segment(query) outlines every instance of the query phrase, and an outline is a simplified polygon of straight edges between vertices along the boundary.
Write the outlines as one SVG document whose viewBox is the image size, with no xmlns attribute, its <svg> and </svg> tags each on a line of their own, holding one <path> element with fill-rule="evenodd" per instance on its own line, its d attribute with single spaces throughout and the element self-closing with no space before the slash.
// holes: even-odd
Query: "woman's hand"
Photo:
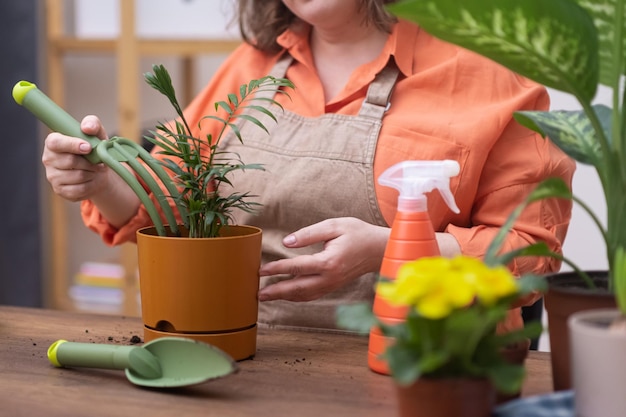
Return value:
<svg viewBox="0 0 626 417">
<path fill-rule="evenodd" d="M 83 139 L 68 136 L 55 132 L 47 136 L 42 157 L 42 161 L 46 171 L 46 176 L 56 194 L 70 201 L 80 201 L 90 199 L 98 208 L 102 216 L 113 226 L 118 228 L 126 224 L 137 211 L 140 204 L 139 200 L 132 190 L 112 169 L 101 163 L 95 165 L 86 160 L 83 156 L 91 152 L 91 146 Z M 102 140 L 109 139 L 99 119 L 95 116 L 87 116 L 81 122 L 81 129 L 85 134 L 98 137 Z"/>
<path fill-rule="evenodd" d="M 345 285 L 349 282 L 369 272 L 377 272 L 380 268 L 385 247 L 389 234 L 389 228 L 371 225 L 355 218 L 336 218 L 323 221 L 301 229 L 284 238 L 283 243 L 288 248 L 298 248 L 323 243 L 325 248 L 320 252 L 312 255 L 304 255 L 267 263 L 261 267 L 260 275 L 264 276 L 284 274 L 291 275 L 292 279 L 282 281 L 261 289 L 259 293 L 259 301 L 282 299 L 293 301 L 308 301 L 316 299 Z"/>
<path fill-rule="evenodd" d="M 319 243 L 324 243 L 324 251 L 311 255 L 304 255 L 272 262 L 263 265 L 260 270 L 260 276 L 280 275 L 291 275 L 292 279 L 284 280 L 268 286 L 259 291 L 259 301 L 282 299 L 293 301 L 311 301 L 335 290 L 366 273 L 379 271 L 390 232 L 389 228 L 371 225 L 355 218 L 334 218 L 301 229 L 284 238 L 283 243 L 286 247 L 295 248 L 308 246 Z M 461 253 L 459 244 L 450 233 L 436 233 L 441 255 L 451 257 Z"/>
<path fill-rule="evenodd" d="M 103 164 L 93 165 L 82 156 L 90 152 L 92 148 L 89 143 L 82 139 L 63 135 L 54 131 L 47 136 L 42 157 L 42 161 L 46 171 L 46 176 L 56 194 L 70 201 L 79 201 L 90 198 L 100 192 L 107 186 L 108 174 L 108 168 Z M 86 134 L 98 137 L 103 140 L 108 138 L 98 118 L 94 116 L 86 116 L 81 123 L 81 130 Z"/>
</svg>

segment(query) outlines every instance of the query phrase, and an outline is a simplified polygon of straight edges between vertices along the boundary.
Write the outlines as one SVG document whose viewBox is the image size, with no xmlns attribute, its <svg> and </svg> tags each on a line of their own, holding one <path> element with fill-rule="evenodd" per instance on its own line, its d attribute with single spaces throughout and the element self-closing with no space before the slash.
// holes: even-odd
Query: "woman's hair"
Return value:
<svg viewBox="0 0 626 417">
<path fill-rule="evenodd" d="M 241 35 L 246 42 L 265 52 L 274 53 L 280 51 L 281 47 L 276 42 L 277 37 L 296 21 L 297 17 L 283 4 L 282 0 L 239 0 L 238 16 Z M 365 23 L 370 24 L 383 31 L 389 32 L 397 19 L 385 9 L 384 5 L 397 0 L 359 0 L 361 9 L 366 11 Z"/>
</svg>

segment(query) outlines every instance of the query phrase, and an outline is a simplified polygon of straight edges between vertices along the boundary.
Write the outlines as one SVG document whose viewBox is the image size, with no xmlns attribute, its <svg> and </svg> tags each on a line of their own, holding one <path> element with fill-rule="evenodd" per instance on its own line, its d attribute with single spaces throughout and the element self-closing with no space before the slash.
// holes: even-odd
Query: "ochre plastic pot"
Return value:
<svg viewBox="0 0 626 417">
<path fill-rule="evenodd" d="M 166 336 L 187 337 L 214 345 L 228 353 L 236 360 L 247 359 L 256 353 L 256 342 L 258 307 L 259 271 L 261 259 L 261 229 L 249 226 L 230 226 L 222 228 L 222 236 L 215 238 L 159 237 L 154 228 L 144 228 L 137 232 L 138 261 L 139 269 L 142 316 L 144 324 L 144 336 L 147 341 Z"/>
</svg>

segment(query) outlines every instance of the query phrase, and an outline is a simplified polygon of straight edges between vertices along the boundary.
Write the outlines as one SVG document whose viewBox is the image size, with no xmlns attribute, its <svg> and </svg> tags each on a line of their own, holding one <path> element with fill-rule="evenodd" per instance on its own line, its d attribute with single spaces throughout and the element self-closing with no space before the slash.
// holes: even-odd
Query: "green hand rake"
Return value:
<svg viewBox="0 0 626 417">
<path fill-rule="evenodd" d="M 92 151 L 84 157 L 93 164 L 103 163 L 109 167 L 123 179 L 134 191 L 146 209 L 159 235 L 163 236 L 168 235 L 162 221 L 157 208 L 140 182 L 138 177 L 143 181 L 155 197 L 168 222 L 171 233 L 175 235 L 181 235 L 173 210 L 168 202 L 168 198 L 178 199 L 179 193 L 169 176 L 159 162 L 147 151 L 140 145 L 133 141 L 122 137 L 112 137 L 106 140 L 84 134 L 80 128 L 80 123 L 55 103 L 32 83 L 25 81 L 20 81 L 13 87 L 13 96 L 16 102 L 27 109 L 52 130 L 66 135 L 84 139 L 91 145 Z M 188 227 L 185 207 L 178 206 L 179 213 L 184 225 Z M 141 161 L 156 175 L 167 191 L 167 196 L 153 176 Z M 128 170 L 122 163 L 126 163 L 137 176 Z"/>
</svg>

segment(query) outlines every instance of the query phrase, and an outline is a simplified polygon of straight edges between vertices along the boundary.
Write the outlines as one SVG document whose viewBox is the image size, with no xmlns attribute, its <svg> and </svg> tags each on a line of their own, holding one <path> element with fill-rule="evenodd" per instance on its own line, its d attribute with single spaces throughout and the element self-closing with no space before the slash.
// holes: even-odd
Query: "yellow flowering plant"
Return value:
<svg viewBox="0 0 626 417">
<path fill-rule="evenodd" d="M 536 338 L 542 333 L 541 322 L 526 323 L 523 328 L 504 334 L 496 334 L 497 324 L 503 320 L 516 301 L 534 292 L 544 293 L 547 289 L 547 281 L 542 277 L 530 273 L 516 278 L 506 266 L 519 257 L 554 257 L 582 273 L 576 266 L 560 254 L 550 250 L 544 241 L 503 252 L 504 242 L 520 215 L 528 205 L 547 198 L 572 198 L 571 190 L 559 179 L 549 178 L 540 183 L 509 215 L 492 240 L 483 259 L 460 255 L 454 258 L 436 257 L 424 257 L 401 266 L 394 280 L 380 278 L 376 288 L 377 293 L 390 303 L 409 308 L 405 322 L 394 326 L 382 322 L 373 314 L 371 305 L 367 303 L 339 306 L 337 313 L 337 325 L 366 335 L 374 327 L 378 327 L 384 335 L 394 340 L 384 353 L 393 377 L 399 384 L 408 385 L 422 377 L 442 378 L 449 377 L 488 377 L 499 392 L 506 394 L 519 392 L 525 373 L 523 365 L 507 362 L 503 356 L 504 348 L 529 338 Z"/>
<path fill-rule="evenodd" d="M 544 291 L 545 281 L 536 276 L 529 275 L 516 279 L 503 264 L 490 265 L 476 258 L 461 255 L 454 258 L 436 257 L 427 257 L 406 263 L 400 269 L 395 280 L 381 280 L 377 285 L 377 293 L 391 304 L 409 307 L 406 322 L 393 326 L 377 320 L 368 304 L 359 304 L 339 307 L 338 322 L 341 327 L 366 333 L 374 326 L 378 326 L 385 336 L 391 337 L 394 341 L 384 354 L 394 378 L 400 384 L 410 384 L 420 377 L 487 377 L 500 392 L 509 393 L 519 391 L 524 377 L 524 366 L 510 363 L 502 357 L 502 348 L 525 339 L 539 336 L 542 330 L 541 323 L 532 323 L 519 330 L 504 334 L 496 334 L 496 324 L 503 320 L 511 306 L 518 299 L 535 291 Z"/>
</svg>

